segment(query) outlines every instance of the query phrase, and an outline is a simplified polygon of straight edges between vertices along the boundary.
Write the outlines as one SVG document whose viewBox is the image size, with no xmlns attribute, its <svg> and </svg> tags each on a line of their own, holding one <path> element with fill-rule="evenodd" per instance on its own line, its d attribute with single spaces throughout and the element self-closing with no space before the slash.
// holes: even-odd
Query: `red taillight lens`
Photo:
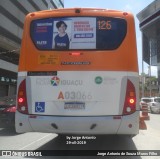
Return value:
<svg viewBox="0 0 160 159">
<path fill-rule="evenodd" d="M 21 96 L 18 100 L 19 103 L 23 103 L 24 100 Z"/>
<path fill-rule="evenodd" d="M 79 52 L 73 52 L 68 55 L 76 56 L 80 56 L 82 54 Z"/>
<path fill-rule="evenodd" d="M 17 104 L 17 109 L 19 112 L 24 114 L 28 114 L 28 106 L 27 102 L 26 89 L 26 80 L 23 80 L 20 84 L 19 86 L 18 93 L 17 101 L 18 105 Z"/>
<path fill-rule="evenodd" d="M 130 104 L 134 104 L 135 103 L 135 99 L 131 98 L 130 97 L 129 102 Z"/>
<path fill-rule="evenodd" d="M 136 95 L 135 88 L 133 84 L 129 79 L 127 82 L 127 84 L 126 93 L 124 106 L 123 111 L 123 115 L 128 115 L 134 113 L 136 110 Z"/>
<path fill-rule="evenodd" d="M 123 15 L 126 16 L 129 14 L 127 12 L 123 12 Z"/>
<path fill-rule="evenodd" d="M 16 111 L 16 107 L 14 105 L 13 107 L 6 108 L 6 109 L 2 111 L 6 113 L 11 112 L 15 112 Z"/>
</svg>

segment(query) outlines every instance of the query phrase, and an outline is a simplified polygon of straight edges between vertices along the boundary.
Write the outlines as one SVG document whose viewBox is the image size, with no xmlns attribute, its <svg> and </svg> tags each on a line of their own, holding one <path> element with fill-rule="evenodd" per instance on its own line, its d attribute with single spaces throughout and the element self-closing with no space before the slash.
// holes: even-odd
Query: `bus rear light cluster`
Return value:
<svg viewBox="0 0 160 159">
<path fill-rule="evenodd" d="M 135 103 L 135 99 L 131 98 L 130 97 L 129 102 L 130 104 L 134 104 Z"/>
<path fill-rule="evenodd" d="M 126 16 L 129 14 L 127 12 L 123 12 L 123 15 Z"/>
<path fill-rule="evenodd" d="M 20 97 L 18 100 L 19 103 L 23 103 L 24 99 L 25 98 Z"/>
<path fill-rule="evenodd" d="M 24 80 L 20 83 L 18 91 L 17 104 L 18 102 L 17 106 L 17 109 L 19 112 L 24 114 L 28 114 L 28 106 L 27 102 L 26 89 L 26 80 Z"/>
<path fill-rule="evenodd" d="M 69 55 L 76 56 L 78 56 L 83 55 L 79 52 L 71 52 L 73 53 L 69 53 Z"/>
<path fill-rule="evenodd" d="M 36 15 L 33 13 L 31 13 L 30 16 L 33 17 Z"/>
<path fill-rule="evenodd" d="M 128 115 L 134 113 L 136 110 L 136 95 L 135 88 L 133 84 L 129 79 L 127 82 L 127 84 L 126 93 L 124 105 L 123 111 L 123 115 Z"/>
</svg>

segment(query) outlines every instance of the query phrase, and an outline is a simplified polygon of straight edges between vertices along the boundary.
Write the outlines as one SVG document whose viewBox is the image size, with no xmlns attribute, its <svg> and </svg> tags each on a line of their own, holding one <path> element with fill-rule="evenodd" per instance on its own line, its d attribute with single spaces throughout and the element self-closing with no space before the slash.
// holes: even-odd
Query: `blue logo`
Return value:
<svg viewBox="0 0 160 159">
<path fill-rule="evenodd" d="M 35 112 L 45 112 L 45 102 L 35 102 Z"/>
</svg>

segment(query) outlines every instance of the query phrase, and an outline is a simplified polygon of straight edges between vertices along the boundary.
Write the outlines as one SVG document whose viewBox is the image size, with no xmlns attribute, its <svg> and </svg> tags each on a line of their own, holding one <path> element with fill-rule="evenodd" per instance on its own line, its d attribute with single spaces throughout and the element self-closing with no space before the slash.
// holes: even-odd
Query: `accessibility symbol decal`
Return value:
<svg viewBox="0 0 160 159">
<path fill-rule="evenodd" d="M 35 102 L 35 112 L 45 112 L 45 102 Z"/>
</svg>

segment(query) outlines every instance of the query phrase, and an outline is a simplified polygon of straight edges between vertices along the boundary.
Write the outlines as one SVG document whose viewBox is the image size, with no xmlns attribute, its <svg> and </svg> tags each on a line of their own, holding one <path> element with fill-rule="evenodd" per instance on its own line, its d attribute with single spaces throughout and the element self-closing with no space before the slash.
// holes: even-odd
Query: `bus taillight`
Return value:
<svg viewBox="0 0 160 159">
<path fill-rule="evenodd" d="M 21 97 L 19 98 L 18 99 L 18 103 L 23 103 L 24 99 Z"/>
<path fill-rule="evenodd" d="M 123 12 L 123 15 L 126 16 L 129 14 L 127 12 Z"/>
<path fill-rule="evenodd" d="M 73 52 L 68 55 L 76 56 L 80 56 L 82 54 L 79 52 Z"/>
<path fill-rule="evenodd" d="M 134 104 L 135 103 L 135 99 L 131 98 L 130 97 L 129 102 L 130 104 Z"/>
<path fill-rule="evenodd" d="M 126 93 L 124 105 L 123 111 L 123 115 L 126 115 L 134 113 L 136 110 L 136 95 L 135 88 L 133 84 L 129 79 L 127 82 L 127 84 Z"/>
<path fill-rule="evenodd" d="M 24 80 L 20 83 L 18 91 L 17 104 L 17 109 L 20 113 L 27 114 L 28 114 L 28 106 L 27 102 L 26 89 L 26 80 Z"/>
</svg>

